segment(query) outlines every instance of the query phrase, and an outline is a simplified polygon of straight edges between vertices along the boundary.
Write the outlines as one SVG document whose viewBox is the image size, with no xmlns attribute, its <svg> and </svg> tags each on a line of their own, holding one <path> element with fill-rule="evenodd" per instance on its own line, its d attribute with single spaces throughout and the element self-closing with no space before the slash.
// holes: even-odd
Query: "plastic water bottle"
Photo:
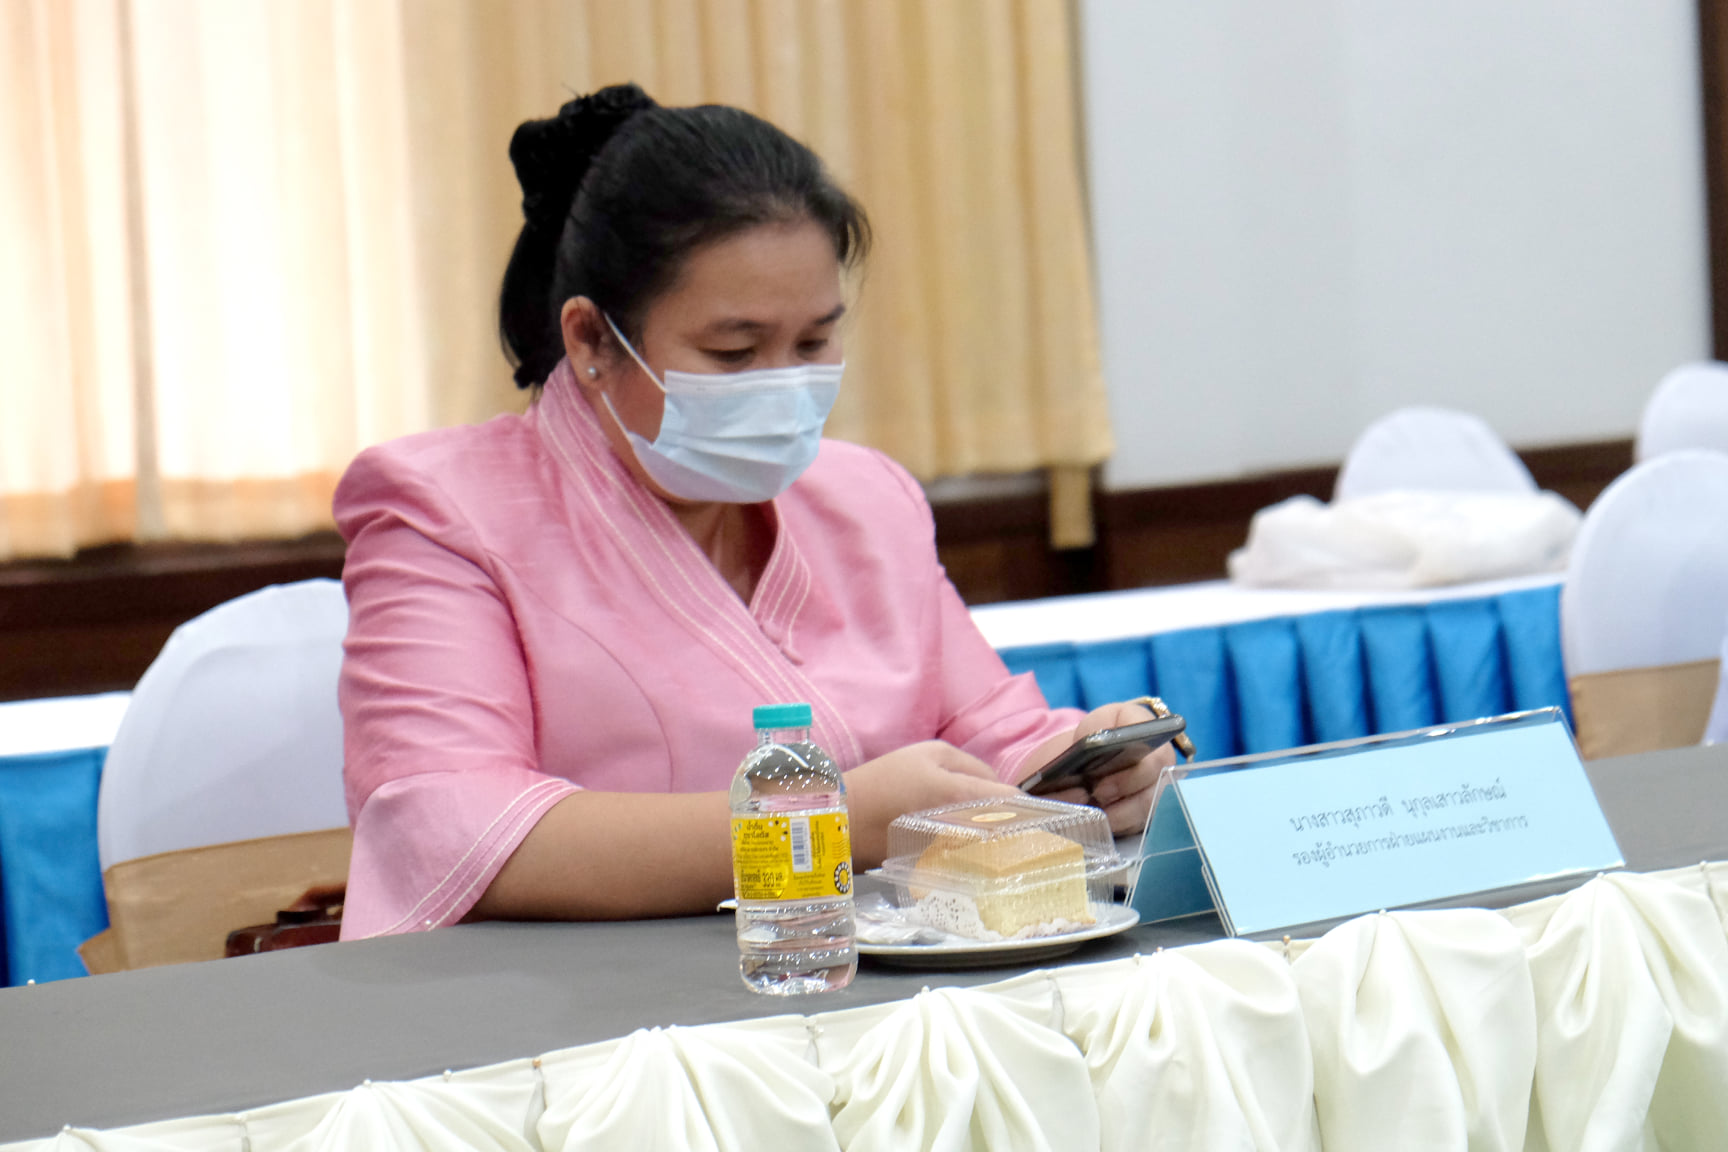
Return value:
<svg viewBox="0 0 1728 1152">
<path fill-rule="evenodd" d="M 810 740 L 811 708 L 806 703 L 756 707 L 753 716 L 758 742 L 736 772 L 730 790 L 737 933 L 741 975 L 746 987 L 763 994 L 792 995 L 841 989 L 850 983 L 856 970 L 850 842 L 843 776 L 830 756 Z"/>
</svg>

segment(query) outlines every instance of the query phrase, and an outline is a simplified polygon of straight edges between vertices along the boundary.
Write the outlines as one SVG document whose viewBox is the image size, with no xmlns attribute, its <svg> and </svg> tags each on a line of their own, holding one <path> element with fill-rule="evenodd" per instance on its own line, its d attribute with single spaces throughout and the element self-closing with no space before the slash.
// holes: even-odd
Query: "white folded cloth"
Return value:
<svg viewBox="0 0 1728 1152">
<path fill-rule="evenodd" d="M 1661 877 L 1611 872 L 1558 899 L 1506 910 L 1504 914 L 1523 934 L 1536 996 L 1538 1052 L 1528 1148 L 1604 1152 L 1613 1149 L 1720 1149 L 1728 1125 L 1728 945 L 1710 897 Z"/>
<path fill-rule="evenodd" d="M 1064 1006 L 1064 1029 L 1083 1049 L 1097 1096 L 1103 1152 L 1186 1152 L 1192 1149 L 1303 1152 L 1319 1148 L 1308 1040 L 1290 966 L 1280 954 L 1243 940 L 1224 940 L 1056 974 Z"/>
<path fill-rule="evenodd" d="M 1292 964 L 1314 1057 L 1314 1083 L 1324 1147 L 1329 1150 L 1374 1152 L 1381 1148 L 1518 1152 L 1524 1148 L 1532 1082 L 1537 1058 L 1537 1026 L 1531 978 L 1519 933 L 1494 912 L 1470 909 L 1368 915 L 1334 928 L 1309 948 Z"/>
<path fill-rule="evenodd" d="M 984 1152 L 990 1150 L 1036 1152 L 1093 1152 L 1099 1148 L 1098 1112 L 1085 1062 L 1075 1044 L 1013 1004 L 974 989 L 930 989 L 899 1005 L 858 1040 L 835 1071 L 837 1094 L 832 1128 L 846 1152 Z"/>
<path fill-rule="evenodd" d="M 541 1146 L 549 1152 L 620 1149 L 638 1152 L 743 1152 L 771 1148 L 837 1150 L 828 1110 L 834 1081 L 805 1057 L 810 1041 L 802 1020 L 781 1018 L 730 1025 L 639 1030 L 613 1044 L 576 1049 L 544 1059 L 545 1109 L 536 1126 Z"/>
<path fill-rule="evenodd" d="M 465 1077 L 462 1081 L 368 1082 L 340 1097 L 311 1132 L 280 1147 L 283 1152 L 335 1152 L 347 1149 L 389 1149 L 404 1152 L 455 1152 L 469 1148 L 486 1152 L 533 1152 L 534 1148 L 522 1126 L 535 1087 L 531 1077 L 505 1074 L 480 1080 Z M 254 1132 L 244 1146 L 269 1147 L 271 1143 Z M 182 1146 L 164 1143 L 159 1148 Z"/>
<path fill-rule="evenodd" d="M 1248 586 L 1320 589 L 1390 589 L 1435 586 L 1562 570 L 1583 517 L 1571 503 L 1551 492 L 1392 491 L 1325 504 L 1309 496 L 1298 496 L 1256 512 L 1246 545 L 1231 554 L 1228 564 L 1231 580 Z"/>
<path fill-rule="evenodd" d="M 380 1082 L 235 1113 L 184 1118 L 107 1132 L 71 1127 L 44 1139 L 5 1145 L 0 1152 L 299 1152 L 352 1148 L 414 1152 L 627 1149 L 965 1150 L 1162 1150 L 1459 1149 L 1533 1152 L 1720 1149 L 1728 1121 L 1728 863 L 1707 863 L 1655 874 L 1610 873 L 1567 893 L 1506 909 L 1393 912 L 1351 920 L 1316 940 L 1259 945 L 1228 939 L 1115 961 L 1030 972 L 986 988 L 929 990 L 909 1001 L 695 1027 L 656 1029 L 546 1055 L 405 1082 Z"/>
</svg>

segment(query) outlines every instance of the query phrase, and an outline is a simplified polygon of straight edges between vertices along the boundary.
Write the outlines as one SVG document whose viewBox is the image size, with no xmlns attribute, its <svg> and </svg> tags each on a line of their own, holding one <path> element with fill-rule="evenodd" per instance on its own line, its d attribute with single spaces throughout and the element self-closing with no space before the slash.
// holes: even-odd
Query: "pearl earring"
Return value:
<svg viewBox="0 0 1728 1152">
<path fill-rule="evenodd" d="M 586 367 L 586 373 L 591 380 L 598 377 L 598 368 L 592 365 Z"/>
</svg>

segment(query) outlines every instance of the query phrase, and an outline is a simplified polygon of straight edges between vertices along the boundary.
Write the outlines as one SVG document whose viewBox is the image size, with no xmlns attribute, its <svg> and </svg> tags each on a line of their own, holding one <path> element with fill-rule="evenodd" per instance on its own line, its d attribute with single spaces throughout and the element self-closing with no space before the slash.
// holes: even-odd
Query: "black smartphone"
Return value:
<svg viewBox="0 0 1728 1152">
<path fill-rule="evenodd" d="M 1181 716 L 1170 716 L 1097 732 L 1076 741 L 1050 762 L 1022 782 L 1020 788 L 1029 794 L 1042 795 L 1075 787 L 1090 788 L 1105 777 L 1133 766 L 1153 750 L 1169 742 L 1186 728 Z"/>
</svg>

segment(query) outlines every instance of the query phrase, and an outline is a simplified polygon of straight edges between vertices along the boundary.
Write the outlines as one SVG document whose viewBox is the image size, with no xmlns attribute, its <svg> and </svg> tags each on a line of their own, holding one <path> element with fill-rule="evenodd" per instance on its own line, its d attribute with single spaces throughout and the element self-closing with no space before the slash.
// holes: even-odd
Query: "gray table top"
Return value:
<svg viewBox="0 0 1728 1152">
<path fill-rule="evenodd" d="M 889 968 L 866 959 L 850 989 L 820 997 L 785 1000 L 753 995 L 738 981 L 732 917 L 717 915 L 685 919 L 592 924 L 477 924 L 403 936 L 0 990 L 0 1141 L 47 1136 L 66 1124 L 104 1128 L 239 1109 L 353 1087 L 364 1079 L 405 1079 L 507 1060 L 620 1036 L 643 1026 L 709 1023 L 784 1013 L 834 1010 L 902 999 L 927 986 L 990 983 L 1025 970 L 1013 967 L 934 972 Z M 1677 750 L 1591 763 L 1589 774 L 1631 869 L 1649 871 L 1728 857 L 1728 746 Z M 1092 962 L 1216 938 L 1222 933 L 1215 916 L 1151 925 L 1087 945 L 1060 962 Z M 1471 903 L 1506 904 L 1542 893 L 1525 890 Z"/>
</svg>

